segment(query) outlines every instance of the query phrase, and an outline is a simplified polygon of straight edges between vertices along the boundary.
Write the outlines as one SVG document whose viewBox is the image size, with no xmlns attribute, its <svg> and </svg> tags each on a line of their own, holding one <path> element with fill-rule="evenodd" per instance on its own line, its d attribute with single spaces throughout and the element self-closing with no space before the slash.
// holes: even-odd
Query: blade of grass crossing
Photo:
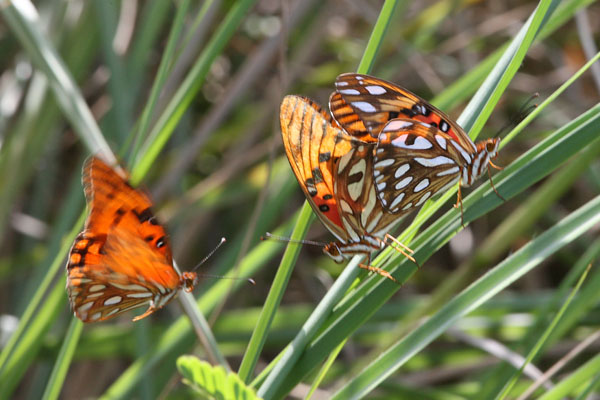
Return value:
<svg viewBox="0 0 600 400">
<path fill-rule="evenodd" d="M 337 307 L 327 322 L 327 329 L 305 352 L 283 384 L 288 390 L 319 363 L 338 343 L 350 334 L 386 302 L 389 297 L 398 290 L 397 286 L 388 281 L 373 276 L 368 278 L 341 303 Z M 551 172 L 570 156 L 580 150 L 583 145 L 596 137 L 598 114 L 596 110 L 588 113 L 596 116 L 579 125 L 573 122 L 575 129 L 561 129 L 555 134 L 561 139 L 555 140 L 553 135 L 498 174 L 498 188 L 510 198 L 524 190 Z M 416 259 L 425 260 L 452 237 L 460 227 L 460 213 L 451 210 L 438 219 L 419 236 L 412 243 Z M 465 199 L 465 221 L 470 221 L 498 206 L 501 202 L 490 188 L 480 187 Z M 399 282 L 403 282 L 417 269 L 404 259 L 399 261 L 392 256 L 390 261 L 395 263 L 391 269 Z"/>
<path fill-rule="evenodd" d="M 588 263 L 588 267 L 584 271 L 576 285 L 573 289 L 568 297 L 545 331 L 541 336 L 534 347 L 529 353 L 525 361 L 521 367 L 513 376 L 503 389 L 495 398 L 498 399 L 502 399 L 506 398 L 522 373 L 525 367 L 532 362 L 533 358 L 539 353 L 542 347 L 547 341 L 549 337 L 571 303 L 575 295 L 579 290 L 586 278 L 592 265 Z"/>
<path fill-rule="evenodd" d="M 148 101 L 147 101 L 139 121 L 139 126 L 136 133 L 134 145 L 130 160 L 135 159 L 139 152 L 142 140 L 145 136 L 153 114 L 160 93 L 168 76 L 168 72 L 173 64 L 174 55 L 177 48 L 177 43 L 181 35 L 184 24 L 186 14 L 189 7 L 189 0 L 178 3 L 177 10 L 169 35 L 166 47 L 163 53 L 156 77 L 154 80 Z M 129 169 L 133 166 L 129 163 Z"/>
<path fill-rule="evenodd" d="M 247 12 L 257 0 L 241 0 L 234 3 L 222 23 L 218 28 L 194 65 L 158 120 L 156 124 L 150 132 L 148 138 L 143 146 L 131 174 L 132 183 L 137 183 L 150 167 L 172 134 L 176 126 L 200 89 L 213 62 L 223 50 L 242 21 Z"/>
<path fill-rule="evenodd" d="M 283 351 L 283 355 L 275 365 L 258 390 L 257 395 L 267 399 L 272 397 L 284 378 L 289 372 L 302 353 L 307 344 L 317 331 L 331 311 L 334 305 L 343 295 L 350 286 L 358 274 L 358 265 L 362 257 L 354 257 L 319 304 L 311 316 L 305 323 L 300 332 L 294 339 Z M 386 0 L 372 33 L 360 64 L 358 73 L 368 73 L 375 57 L 380 44 L 383 40 L 397 1 L 391 0 Z M 304 208 L 309 207 L 305 201 Z"/>
<path fill-rule="evenodd" d="M 598 196 L 523 247 L 451 300 L 427 321 L 389 349 L 337 392 L 332 398 L 339 399 L 359 398 L 367 394 L 404 364 L 409 359 L 440 335 L 460 318 L 472 311 L 528 272 L 549 256 L 587 231 L 600 221 L 600 196 Z"/>
<path fill-rule="evenodd" d="M 256 326 L 253 332 L 240 366 L 238 373 L 239 377 L 246 383 L 250 381 L 254 369 L 257 361 L 266 340 L 267 334 L 280 303 L 288 283 L 299 253 L 300 245 L 291 242 L 286 248 L 285 252 L 282 258 L 268 295 L 263 306 Z M 300 240 L 305 237 L 307 231 L 314 216 L 312 209 L 306 201 L 302 208 L 295 227 L 291 237 L 292 241 Z"/>
<path fill-rule="evenodd" d="M 58 399 L 72 359 L 83 328 L 83 323 L 76 318 L 72 318 L 68 331 L 56 361 L 51 375 L 44 392 L 42 399 L 45 400 L 51 400 Z"/>
</svg>

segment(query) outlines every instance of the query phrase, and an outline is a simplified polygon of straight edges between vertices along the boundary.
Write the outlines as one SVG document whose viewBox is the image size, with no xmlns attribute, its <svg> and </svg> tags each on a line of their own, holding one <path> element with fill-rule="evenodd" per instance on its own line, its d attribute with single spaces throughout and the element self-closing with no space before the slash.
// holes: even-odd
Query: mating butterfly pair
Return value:
<svg viewBox="0 0 600 400">
<path fill-rule="evenodd" d="M 331 117 L 315 102 L 300 96 L 286 96 L 281 104 L 280 119 L 283 140 L 287 156 L 297 179 L 314 211 L 328 229 L 338 240 L 325 246 L 324 252 L 338 262 L 358 254 L 367 255 L 369 262 L 361 266 L 394 280 L 386 271 L 369 266 L 371 252 L 381 249 L 390 242 L 399 243 L 387 232 L 399 217 L 419 207 L 437 192 L 442 191 L 458 182 L 463 186 L 469 186 L 489 168 L 497 154 L 500 139 L 492 138 L 475 144 L 458 124 L 441 111 L 414 94 L 394 84 L 371 76 L 350 73 L 337 76 L 336 91 L 329 98 Z M 459 186 L 457 206 L 462 206 Z M 415 260 L 399 248 L 394 247 L 410 258 Z"/>
</svg>

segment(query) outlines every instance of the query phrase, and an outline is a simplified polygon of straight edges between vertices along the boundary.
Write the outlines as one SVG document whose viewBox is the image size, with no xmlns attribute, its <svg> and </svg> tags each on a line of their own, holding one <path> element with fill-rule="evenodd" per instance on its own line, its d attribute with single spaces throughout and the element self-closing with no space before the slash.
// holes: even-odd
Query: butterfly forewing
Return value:
<svg viewBox="0 0 600 400">
<path fill-rule="evenodd" d="M 319 105 L 304 97 L 289 95 L 283 99 L 280 111 L 280 120 L 284 147 L 293 170 L 312 208 L 321 220 L 334 235 L 341 239 L 346 237 L 334 191 L 334 183 L 335 165 L 341 157 L 353 148 L 354 144 L 351 138 L 346 135 L 336 126 L 332 124 L 331 117 L 321 109 Z"/>
<path fill-rule="evenodd" d="M 174 296 L 181 285 L 180 275 L 173 269 L 171 252 L 165 230 L 157 221 L 150 208 L 151 202 L 145 194 L 132 188 L 124 177 L 98 158 L 94 157 L 84 164 L 83 181 L 89 212 L 83 232 L 76 239 L 70 253 L 67 265 L 67 289 L 72 308 L 77 316 L 85 322 L 104 320 L 134 308 L 150 303 L 149 309 L 143 316 L 148 315 L 165 304 Z"/>
<path fill-rule="evenodd" d="M 330 106 L 333 117 L 341 126 L 351 134 L 356 130 L 357 137 L 364 135 L 352 117 L 348 117 L 348 107 L 350 107 L 362 122 L 372 138 L 376 141 L 379 133 L 390 120 L 399 118 L 417 120 L 439 128 L 443 132 L 447 134 L 464 148 L 471 152 L 475 151 L 475 146 L 464 130 L 443 112 L 433 106 L 423 99 L 407 90 L 387 81 L 367 75 L 347 73 L 338 76 L 336 80 L 336 90 L 339 96 L 332 96 Z M 344 101 L 339 101 L 340 96 Z"/>
</svg>

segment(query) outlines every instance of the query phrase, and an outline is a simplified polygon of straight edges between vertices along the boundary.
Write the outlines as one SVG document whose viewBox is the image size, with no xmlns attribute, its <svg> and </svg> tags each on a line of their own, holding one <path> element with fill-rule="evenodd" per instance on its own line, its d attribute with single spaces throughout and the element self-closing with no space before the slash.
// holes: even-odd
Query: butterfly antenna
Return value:
<svg viewBox="0 0 600 400">
<path fill-rule="evenodd" d="M 523 104 L 516 115 L 512 117 L 506 125 L 498 131 L 498 132 L 494 137 L 498 137 L 502 136 L 513 128 L 526 118 L 531 112 L 537 108 L 538 104 L 532 104 L 535 99 L 539 97 L 539 93 L 535 93 L 529 97 L 527 101 Z"/>
<path fill-rule="evenodd" d="M 196 270 L 208 260 L 226 241 L 227 240 L 223 237 L 222 236 L 221 240 L 212 251 L 199 262 L 191 271 L 195 271 Z"/>
<path fill-rule="evenodd" d="M 232 277 L 219 275 L 211 274 L 199 274 L 199 276 L 213 278 L 221 279 L 240 280 L 245 280 L 249 283 L 253 285 L 256 285 L 256 283 L 252 278 L 248 278 Z"/>
<path fill-rule="evenodd" d="M 328 244 L 327 243 L 309 240 L 304 239 L 302 240 L 297 240 L 286 237 L 271 234 L 270 232 L 266 232 L 266 234 L 259 239 L 264 240 L 273 240 L 286 243 L 305 244 L 310 245 L 321 246 L 325 246 Z"/>
<path fill-rule="evenodd" d="M 227 240 L 223 237 L 221 240 L 210 253 L 201 260 L 191 271 L 195 271 L 209 259 Z M 256 285 L 256 282 L 251 278 L 244 278 L 224 276 L 212 274 L 204 274 L 197 274 L 203 277 L 208 277 L 222 279 L 243 280 L 247 281 L 253 285 Z"/>
</svg>

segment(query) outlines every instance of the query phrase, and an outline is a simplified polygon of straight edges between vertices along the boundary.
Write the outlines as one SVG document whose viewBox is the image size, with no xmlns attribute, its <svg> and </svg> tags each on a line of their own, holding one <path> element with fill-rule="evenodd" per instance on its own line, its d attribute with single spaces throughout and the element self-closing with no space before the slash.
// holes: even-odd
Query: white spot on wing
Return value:
<svg viewBox="0 0 600 400">
<path fill-rule="evenodd" d="M 460 169 L 458 166 L 455 166 L 455 167 L 442 171 L 436 174 L 436 176 L 443 176 L 458 173 Z"/>
<path fill-rule="evenodd" d="M 337 91 L 342 94 L 353 95 L 359 95 L 360 93 L 358 90 L 354 89 L 341 89 Z"/>
<path fill-rule="evenodd" d="M 79 307 L 78 310 L 81 313 L 83 313 L 90 309 L 93 305 L 95 303 L 91 302 L 88 302 Z"/>
<path fill-rule="evenodd" d="M 471 158 L 470 154 L 463 149 L 458 143 L 453 140 L 450 140 L 451 144 L 458 150 L 467 163 L 471 164 Z"/>
<path fill-rule="evenodd" d="M 342 222 L 346 231 L 349 235 L 353 241 L 358 242 L 360 241 L 360 239 L 358 235 L 351 226 L 346 219 L 347 218 L 342 218 Z"/>
<path fill-rule="evenodd" d="M 413 179 L 413 177 L 412 176 L 408 176 L 396 184 L 395 187 L 396 190 L 400 190 L 406 187 Z"/>
<path fill-rule="evenodd" d="M 380 191 L 384 190 L 386 186 L 386 182 L 382 182 L 377 185 L 377 189 Z"/>
<path fill-rule="evenodd" d="M 377 85 L 368 85 L 370 86 L 365 86 L 365 89 L 372 95 L 378 95 L 385 94 L 386 92 L 385 88 L 382 87 Z"/>
<path fill-rule="evenodd" d="M 111 285 L 122 290 L 129 291 L 147 291 L 146 287 L 140 285 L 134 284 L 125 285 L 113 282 L 111 282 Z"/>
<path fill-rule="evenodd" d="M 378 161 L 378 162 L 374 164 L 374 168 L 377 168 L 375 169 L 386 167 L 393 164 L 395 160 L 391 159 L 383 159 L 385 160 Z"/>
<path fill-rule="evenodd" d="M 361 179 L 348 185 L 348 192 L 350 196 L 353 201 L 357 201 L 363 190 L 364 178 L 364 174 L 366 167 L 366 163 L 365 159 L 361 159 L 352 166 L 350 170 L 348 175 L 351 176 L 355 174 L 361 174 Z"/>
<path fill-rule="evenodd" d="M 120 296 L 114 296 L 104 301 L 104 304 L 105 306 L 117 304 L 121 302 L 122 301 L 122 297 Z"/>
<path fill-rule="evenodd" d="M 103 290 L 107 287 L 104 285 L 98 284 L 90 287 L 89 290 L 91 292 L 96 292 L 102 290 Z"/>
<path fill-rule="evenodd" d="M 426 192 L 420 199 L 417 203 L 416 205 L 417 207 L 421 205 L 431 196 L 431 192 Z"/>
<path fill-rule="evenodd" d="M 443 156 L 436 156 L 438 157 L 431 158 L 415 157 L 414 160 L 420 164 L 426 167 L 435 167 L 441 165 L 448 164 L 452 164 L 456 163 L 450 158 Z"/>
<path fill-rule="evenodd" d="M 140 293 L 128 293 L 126 296 L 130 298 L 142 298 L 151 297 L 153 293 L 149 292 L 142 292 Z"/>
<path fill-rule="evenodd" d="M 440 135 L 435 135 L 435 138 L 438 144 L 443 150 L 447 150 L 447 142 L 445 138 Z"/>
<path fill-rule="evenodd" d="M 348 84 L 348 82 L 344 81 L 338 81 L 334 84 L 337 86 L 347 86 Z"/>
<path fill-rule="evenodd" d="M 404 191 L 397 196 L 391 204 L 389 208 L 393 210 L 395 210 L 402 201 L 405 195 Z"/>
<path fill-rule="evenodd" d="M 106 318 L 107 317 L 111 316 L 119 312 L 120 310 L 120 308 L 115 308 L 111 310 L 106 314 Z"/>
<path fill-rule="evenodd" d="M 410 168 L 410 166 L 408 163 L 404 163 L 406 164 L 403 164 L 396 169 L 395 174 L 394 173 L 395 178 L 399 178 L 405 174 Z"/>
<path fill-rule="evenodd" d="M 367 223 L 377 201 L 375 188 L 371 185 L 370 186 L 368 200 L 361 214 L 361 224 L 364 228 L 367 224 Z"/>
<path fill-rule="evenodd" d="M 383 132 L 386 132 L 403 130 L 414 125 L 415 124 L 411 121 L 403 120 L 392 120 L 383 128 Z M 383 140 L 386 138 L 382 138 Z"/>
<path fill-rule="evenodd" d="M 341 199 L 340 202 L 340 206 L 342 210 L 343 211 L 350 214 L 354 211 L 352 209 L 350 206 L 345 200 Z"/>
<path fill-rule="evenodd" d="M 404 134 L 406 135 L 401 135 L 392 141 L 392 145 L 396 147 L 401 148 L 416 150 L 422 150 L 429 149 L 433 147 L 432 143 L 423 137 L 419 136 L 416 136 L 414 141 L 411 145 L 406 143 L 406 139 L 408 138 L 408 134 Z"/>
<path fill-rule="evenodd" d="M 88 319 L 93 320 L 97 320 L 101 317 L 101 313 L 99 312 L 94 314 Z"/>
<path fill-rule="evenodd" d="M 429 186 L 429 180 L 426 178 L 425 178 L 415 186 L 414 191 L 416 193 L 421 191 L 427 187 Z"/>
<path fill-rule="evenodd" d="M 376 108 L 370 103 L 362 101 L 359 101 L 355 102 L 350 103 L 355 107 L 364 112 L 371 113 L 376 111 Z"/>
<path fill-rule="evenodd" d="M 403 211 L 409 210 L 409 209 L 413 208 L 413 205 L 411 201 L 410 203 L 409 203 L 402 208 Z"/>
</svg>

